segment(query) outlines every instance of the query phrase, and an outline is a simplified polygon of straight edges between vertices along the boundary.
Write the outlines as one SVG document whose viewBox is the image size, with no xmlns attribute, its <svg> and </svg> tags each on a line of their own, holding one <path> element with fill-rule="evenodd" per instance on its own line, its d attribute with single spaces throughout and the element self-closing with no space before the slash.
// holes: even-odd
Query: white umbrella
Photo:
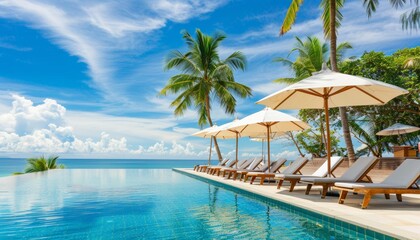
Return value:
<svg viewBox="0 0 420 240">
<path fill-rule="evenodd" d="M 211 158 L 212 144 L 213 135 L 209 133 L 213 130 L 216 129 L 217 129 L 217 125 L 213 125 L 213 126 L 202 130 L 197 132 L 191 135 L 205 138 L 210 138 L 210 145 L 209 154 L 208 165 L 210 165 Z"/>
<path fill-rule="evenodd" d="M 209 132 L 211 134 L 217 138 L 227 139 L 232 138 L 236 138 L 236 166 L 237 168 L 238 158 L 238 142 L 239 134 L 238 132 L 233 130 L 229 130 L 229 127 L 235 122 L 239 120 L 235 120 L 231 122 L 230 122 L 213 129 Z"/>
<path fill-rule="evenodd" d="M 275 109 L 324 109 L 326 116 L 328 173 L 331 173 L 330 159 L 331 155 L 329 119 L 328 109 L 334 107 L 373 105 L 382 105 L 394 98 L 400 95 L 408 93 L 408 91 L 399 87 L 382 82 L 362 77 L 339 73 L 331 71 L 324 65 L 322 71 L 312 74 L 314 75 L 289 86 L 262 99 L 256 103 L 262 104 Z"/>
<path fill-rule="evenodd" d="M 391 126 L 376 133 L 376 135 L 383 136 L 398 135 L 410 133 L 415 132 L 420 130 L 420 128 L 418 127 L 408 125 L 397 123 L 396 123 Z"/>
<path fill-rule="evenodd" d="M 230 128 L 230 129 L 238 131 L 242 136 L 251 136 L 256 133 L 266 132 L 266 136 L 270 136 L 272 132 L 280 133 L 283 132 L 288 131 L 303 130 L 309 128 L 309 125 L 298 119 L 294 117 L 284 113 L 277 111 L 275 111 L 270 108 L 266 108 L 261 111 L 250 115 L 234 123 Z M 270 165 L 270 138 L 267 138 L 267 145 L 268 165 Z"/>
<path fill-rule="evenodd" d="M 234 129 L 231 129 L 232 126 L 240 120 L 234 120 L 234 121 L 227 123 L 209 131 L 209 135 L 210 134 L 217 138 L 227 139 L 232 138 L 236 138 L 236 166 L 237 168 L 238 158 L 238 140 L 241 135 L 240 132 Z M 263 132 L 256 132 L 248 135 L 255 136 L 259 136 L 263 134 Z"/>
</svg>

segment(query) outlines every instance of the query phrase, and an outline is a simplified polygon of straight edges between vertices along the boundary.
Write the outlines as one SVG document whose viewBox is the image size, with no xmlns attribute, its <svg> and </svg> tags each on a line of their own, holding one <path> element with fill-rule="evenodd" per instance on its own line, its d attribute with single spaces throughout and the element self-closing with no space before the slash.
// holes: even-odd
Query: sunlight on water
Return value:
<svg viewBox="0 0 420 240">
<path fill-rule="evenodd" d="M 291 210 L 278 204 L 269 202 L 209 184 L 169 170 L 135 169 L 89 169 L 57 170 L 48 172 L 1 178 L 0 181 L 0 239 L 30 238 L 35 239 L 45 238 L 49 239 L 66 238 L 64 239 L 133 238 L 162 239 L 174 238 L 183 239 L 218 239 L 222 238 L 255 239 L 357 239 L 357 232 L 346 228 L 334 229 L 335 226 L 311 219 L 303 214 L 296 214 Z"/>
</svg>

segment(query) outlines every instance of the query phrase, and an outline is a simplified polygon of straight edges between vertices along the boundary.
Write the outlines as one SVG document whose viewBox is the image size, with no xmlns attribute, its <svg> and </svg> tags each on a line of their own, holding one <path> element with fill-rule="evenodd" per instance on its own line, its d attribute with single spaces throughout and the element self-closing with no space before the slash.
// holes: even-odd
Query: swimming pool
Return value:
<svg viewBox="0 0 420 240">
<path fill-rule="evenodd" d="M 212 184 L 166 169 L 67 169 L 40 173 L 0 178 L 0 239 L 32 238 L 65 239 L 185 239 L 345 239 L 386 239 L 386 236 L 351 225 L 321 217 L 307 211 L 232 189 Z"/>
</svg>

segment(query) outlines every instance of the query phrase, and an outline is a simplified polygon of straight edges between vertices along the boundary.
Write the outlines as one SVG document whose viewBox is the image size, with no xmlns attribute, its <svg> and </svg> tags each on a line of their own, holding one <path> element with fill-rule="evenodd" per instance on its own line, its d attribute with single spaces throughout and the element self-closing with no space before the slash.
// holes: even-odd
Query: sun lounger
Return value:
<svg viewBox="0 0 420 240">
<path fill-rule="evenodd" d="M 235 166 L 236 162 L 236 160 L 233 160 L 224 166 L 219 166 L 211 167 L 208 173 L 212 175 L 216 175 L 219 176 L 221 168 L 233 168 Z M 240 166 L 248 160 L 241 160 L 237 162 L 237 166 Z"/>
<path fill-rule="evenodd" d="M 402 200 L 402 194 L 420 194 L 420 190 L 416 184 L 416 182 L 420 177 L 420 160 L 412 159 L 407 159 L 391 174 L 384 180 L 380 183 L 349 183 L 339 182 L 335 183 L 334 189 L 341 191 L 338 203 L 343 204 L 348 192 L 351 192 L 364 194 L 364 198 L 362 202 L 361 207 L 363 209 L 367 208 L 370 201 L 372 195 L 379 194 L 385 194 L 386 199 L 390 198 L 389 194 L 396 194 L 397 199 L 400 203 Z M 415 184 L 416 188 L 412 188 Z"/>
<path fill-rule="evenodd" d="M 235 175 L 234 181 L 239 175 L 239 180 L 243 180 L 241 179 L 246 176 L 247 173 L 252 172 L 266 172 L 268 169 L 268 164 L 266 163 L 257 169 L 251 170 L 244 169 L 246 170 L 238 170 L 236 173 L 236 177 Z M 277 163 L 276 159 L 275 161 L 271 161 L 271 166 L 273 166 Z M 283 159 L 282 160 L 283 162 Z M 284 161 L 285 163 L 285 160 Z"/>
<path fill-rule="evenodd" d="M 251 165 L 254 160 L 255 159 L 248 159 L 250 160 L 245 160 L 240 166 L 238 163 L 238 167 L 226 168 L 221 168 L 218 175 L 222 174 L 222 177 L 225 177 L 226 174 L 229 174 L 229 176 L 231 171 L 239 170 L 237 169 L 241 170 L 245 169 Z"/>
<path fill-rule="evenodd" d="M 248 166 L 244 168 L 244 164 L 240 169 L 233 169 L 225 170 L 225 174 L 226 172 L 228 174 L 227 179 L 231 179 L 229 178 L 233 176 L 234 181 L 235 180 L 238 174 L 236 173 L 239 171 L 251 171 L 255 169 L 259 166 L 263 159 L 261 158 L 256 158 L 250 162 L 249 166 Z"/>
<path fill-rule="evenodd" d="M 321 198 L 325 198 L 328 188 L 333 186 L 337 182 L 359 182 L 366 178 L 368 182 L 372 182 L 371 178 L 367 174 L 374 166 L 379 160 L 375 157 L 360 157 L 341 177 L 335 178 L 329 177 L 325 178 L 321 178 L 303 177 L 300 182 L 307 184 L 307 188 L 305 194 L 308 195 L 313 185 L 319 185 L 323 187 Z"/>
<path fill-rule="evenodd" d="M 279 171 L 286 161 L 285 159 L 280 159 L 282 160 L 278 160 L 274 165 L 270 167 L 270 171 L 268 172 L 250 172 L 246 174 L 244 178 L 244 182 L 245 182 L 249 179 L 247 178 L 251 178 L 250 183 L 252 185 L 256 178 L 260 178 L 260 182 L 261 186 L 263 184 L 265 179 L 273 178 L 274 177 L 276 172 Z"/>
<path fill-rule="evenodd" d="M 322 178 L 327 176 L 328 172 L 328 162 L 326 161 L 311 175 L 290 174 L 284 173 L 278 174 L 273 178 L 280 181 L 278 181 L 277 189 L 280 189 L 284 181 L 289 181 L 290 185 L 289 192 L 293 191 L 295 186 L 300 180 L 303 177 Z M 333 173 L 336 168 L 341 164 L 344 158 L 342 157 L 334 156 L 332 157 L 331 158 L 331 175 L 335 177 Z"/>
<path fill-rule="evenodd" d="M 210 165 L 195 165 L 194 167 L 194 171 L 202 172 L 206 172 L 207 168 L 212 166 Z M 217 166 L 224 166 L 229 160 L 230 159 L 225 159 L 221 161 L 220 161 Z"/>
<path fill-rule="evenodd" d="M 232 160 L 228 160 L 222 167 L 221 165 L 211 166 L 207 167 L 206 171 L 205 172 L 209 174 L 212 174 L 213 170 L 218 168 L 225 167 L 229 167 L 234 165 L 236 161 L 233 158 Z"/>
</svg>

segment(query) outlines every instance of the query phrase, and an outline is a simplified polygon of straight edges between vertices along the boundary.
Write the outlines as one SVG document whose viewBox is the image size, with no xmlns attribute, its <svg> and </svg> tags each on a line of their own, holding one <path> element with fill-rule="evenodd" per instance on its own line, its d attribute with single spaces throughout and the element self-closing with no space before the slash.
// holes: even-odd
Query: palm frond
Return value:
<svg viewBox="0 0 420 240">
<path fill-rule="evenodd" d="M 284 65 L 286 65 L 290 67 L 293 63 L 292 61 L 281 57 L 279 57 L 274 59 L 273 58 L 273 62 L 279 62 L 283 64 Z"/>
<path fill-rule="evenodd" d="M 280 35 L 283 35 L 290 30 L 296 19 L 297 13 L 298 12 L 300 7 L 303 2 L 303 0 L 292 0 L 292 1 L 288 9 L 282 25 L 280 31 Z"/>
<path fill-rule="evenodd" d="M 159 93 L 159 95 L 161 95 L 165 96 L 169 93 L 177 93 L 182 90 L 185 90 L 191 88 L 194 84 L 200 80 L 200 78 L 192 75 L 184 74 L 180 74 L 173 76 L 169 79 L 168 83 Z"/>
<path fill-rule="evenodd" d="M 235 69 L 241 70 L 245 70 L 247 62 L 246 59 L 245 55 L 241 52 L 237 51 L 233 53 L 224 60 L 223 63 L 228 65 L 230 68 Z"/>
<path fill-rule="evenodd" d="M 330 38 L 330 9 L 329 4 L 330 0 L 322 0 L 320 6 L 323 11 L 323 13 L 321 17 L 323 22 L 323 26 L 324 34 L 325 38 Z M 343 16 L 340 10 L 344 5 L 345 0 L 337 0 L 335 1 L 336 5 L 336 20 L 335 24 L 337 29 L 341 26 L 341 22 L 343 18 Z"/>
<path fill-rule="evenodd" d="M 287 85 L 293 84 L 299 81 L 300 80 L 298 80 L 295 78 L 278 78 L 272 81 L 276 83 L 280 83 L 289 84 Z"/>
<path fill-rule="evenodd" d="M 414 8 L 409 12 L 404 13 L 401 17 L 401 21 L 403 29 L 407 30 L 408 29 L 415 30 L 420 28 L 420 7 L 418 6 Z"/>
<path fill-rule="evenodd" d="M 337 57 L 337 61 L 340 62 L 342 61 L 345 53 L 348 49 L 352 49 L 353 48 L 351 44 L 347 42 L 343 42 L 345 43 L 340 43 L 337 47 L 336 53 Z"/>
<path fill-rule="evenodd" d="M 49 169 L 53 169 L 57 168 L 56 161 L 57 161 L 59 157 L 57 156 L 50 156 L 47 160 L 47 168 Z"/>
<path fill-rule="evenodd" d="M 363 6 L 365 7 L 368 17 L 371 17 L 372 13 L 376 11 L 377 5 L 378 7 L 379 1 L 377 0 L 363 0 Z"/>
</svg>

